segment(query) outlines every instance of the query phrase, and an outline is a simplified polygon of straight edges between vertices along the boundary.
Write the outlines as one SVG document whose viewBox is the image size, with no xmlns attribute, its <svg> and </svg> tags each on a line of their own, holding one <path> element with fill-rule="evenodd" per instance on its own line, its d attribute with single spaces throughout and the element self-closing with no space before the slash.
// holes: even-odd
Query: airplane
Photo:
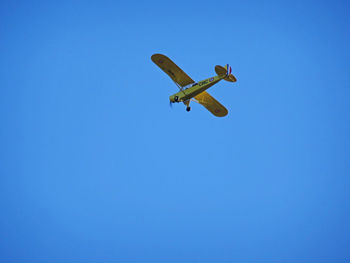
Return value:
<svg viewBox="0 0 350 263">
<path fill-rule="evenodd" d="M 214 115 L 218 117 L 223 117 L 228 114 L 228 110 L 209 94 L 206 90 L 223 79 L 230 82 L 236 82 L 237 80 L 233 74 L 232 76 L 232 69 L 228 64 L 224 67 L 219 65 L 215 66 L 215 71 L 217 75 L 198 82 L 193 81 L 189 76 L 170 59 L 166 56 L 161 54 L 154 54 L 150 57 L 152 61 L 169 76 L 178 87 L 180 91 L 170 96 L 170 104 L 175 103 L 183 102 L 186 106 L 186 110 L 189 112 L 191 110 L 190 103 L 192 101 L 196 102 L 202 105 Z"/>
</svg>

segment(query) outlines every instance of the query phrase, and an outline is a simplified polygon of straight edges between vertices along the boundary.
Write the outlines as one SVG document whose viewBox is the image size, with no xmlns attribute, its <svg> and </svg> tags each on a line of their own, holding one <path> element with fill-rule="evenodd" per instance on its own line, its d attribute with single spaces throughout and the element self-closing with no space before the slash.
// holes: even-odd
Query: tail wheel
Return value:
<svg viewBox="0 0 350 263">
<path fill-rule="evenodd" d="M 188 113 L 191 109 L 191 107 L 187 107 L 186 110 Z"/>
</svg>

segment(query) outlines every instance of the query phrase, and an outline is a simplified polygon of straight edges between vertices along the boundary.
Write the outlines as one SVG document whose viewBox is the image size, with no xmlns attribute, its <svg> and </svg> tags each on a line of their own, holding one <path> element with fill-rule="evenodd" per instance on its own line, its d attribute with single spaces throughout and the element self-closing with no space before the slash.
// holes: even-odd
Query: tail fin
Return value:
<svg viewBox="0 0 350 263">
<path fill-rule="evenodd" d="M 232 73 L 232 69 L 230 65 L 229 67 L 229 64 L 226 64 L 225 67 L 219 66 L 220 65 L 215 66 L 215 70 L 218 75 L 221 76 L 225 76 L 224 80 L 231 82 L 235 82 L 237 81 L 235 77 L 230 73 Z"/>
</svg>

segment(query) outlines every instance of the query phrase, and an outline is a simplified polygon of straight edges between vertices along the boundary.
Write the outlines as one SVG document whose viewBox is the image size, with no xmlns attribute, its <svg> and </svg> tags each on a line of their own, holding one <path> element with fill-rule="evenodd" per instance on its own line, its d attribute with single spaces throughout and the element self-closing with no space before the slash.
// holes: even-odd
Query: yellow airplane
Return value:
<svg viewBox="0 0 350 263">
<path fill-rule="evenodd" d="M 231 74 L 232 69 L 228 64 L 224 67 L 217 65 L 215 68 L 216 76 L 203 80 L 198 83 L 194 81 L 180 68 L 171 60 L 167 56 L 160 54 L 155 54 L 151 56 L 152 61 L 166 73 L 174 82 L 178 87 L 180 91 L 174 94 L 169 97 L 171 104 L 175 102 L 183 102 L 186 106 L 186 110 L 190 112 L 190 101 L 194 101 L 202 105 L 214 115 L 218 117 L 223 117 L 228 114 L 228 110 L 209 94 L 206 90 L 223 79 L 230 82 L 237 82 L 236 78 Z"/>
</svg>

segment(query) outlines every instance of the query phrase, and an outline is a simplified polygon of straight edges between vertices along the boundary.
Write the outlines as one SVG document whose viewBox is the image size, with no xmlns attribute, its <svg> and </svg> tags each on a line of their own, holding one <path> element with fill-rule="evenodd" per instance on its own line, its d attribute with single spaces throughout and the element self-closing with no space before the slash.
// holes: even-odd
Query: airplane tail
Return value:
<svg viewBox="0 0 350 263">
<path fill-rule="evenodd" d="M 219 65 L 215 66 L 215 70 L 218 75 L 221 76 L 225 76 L 224 80 L 231 82 L 236 82 L 237 80 L 233 74 L 232 75 L 232 70 L 231 66 L 228 65 L 230 64 L 226 64 L 225 67 L 223 67 Z"/>
</svg>

